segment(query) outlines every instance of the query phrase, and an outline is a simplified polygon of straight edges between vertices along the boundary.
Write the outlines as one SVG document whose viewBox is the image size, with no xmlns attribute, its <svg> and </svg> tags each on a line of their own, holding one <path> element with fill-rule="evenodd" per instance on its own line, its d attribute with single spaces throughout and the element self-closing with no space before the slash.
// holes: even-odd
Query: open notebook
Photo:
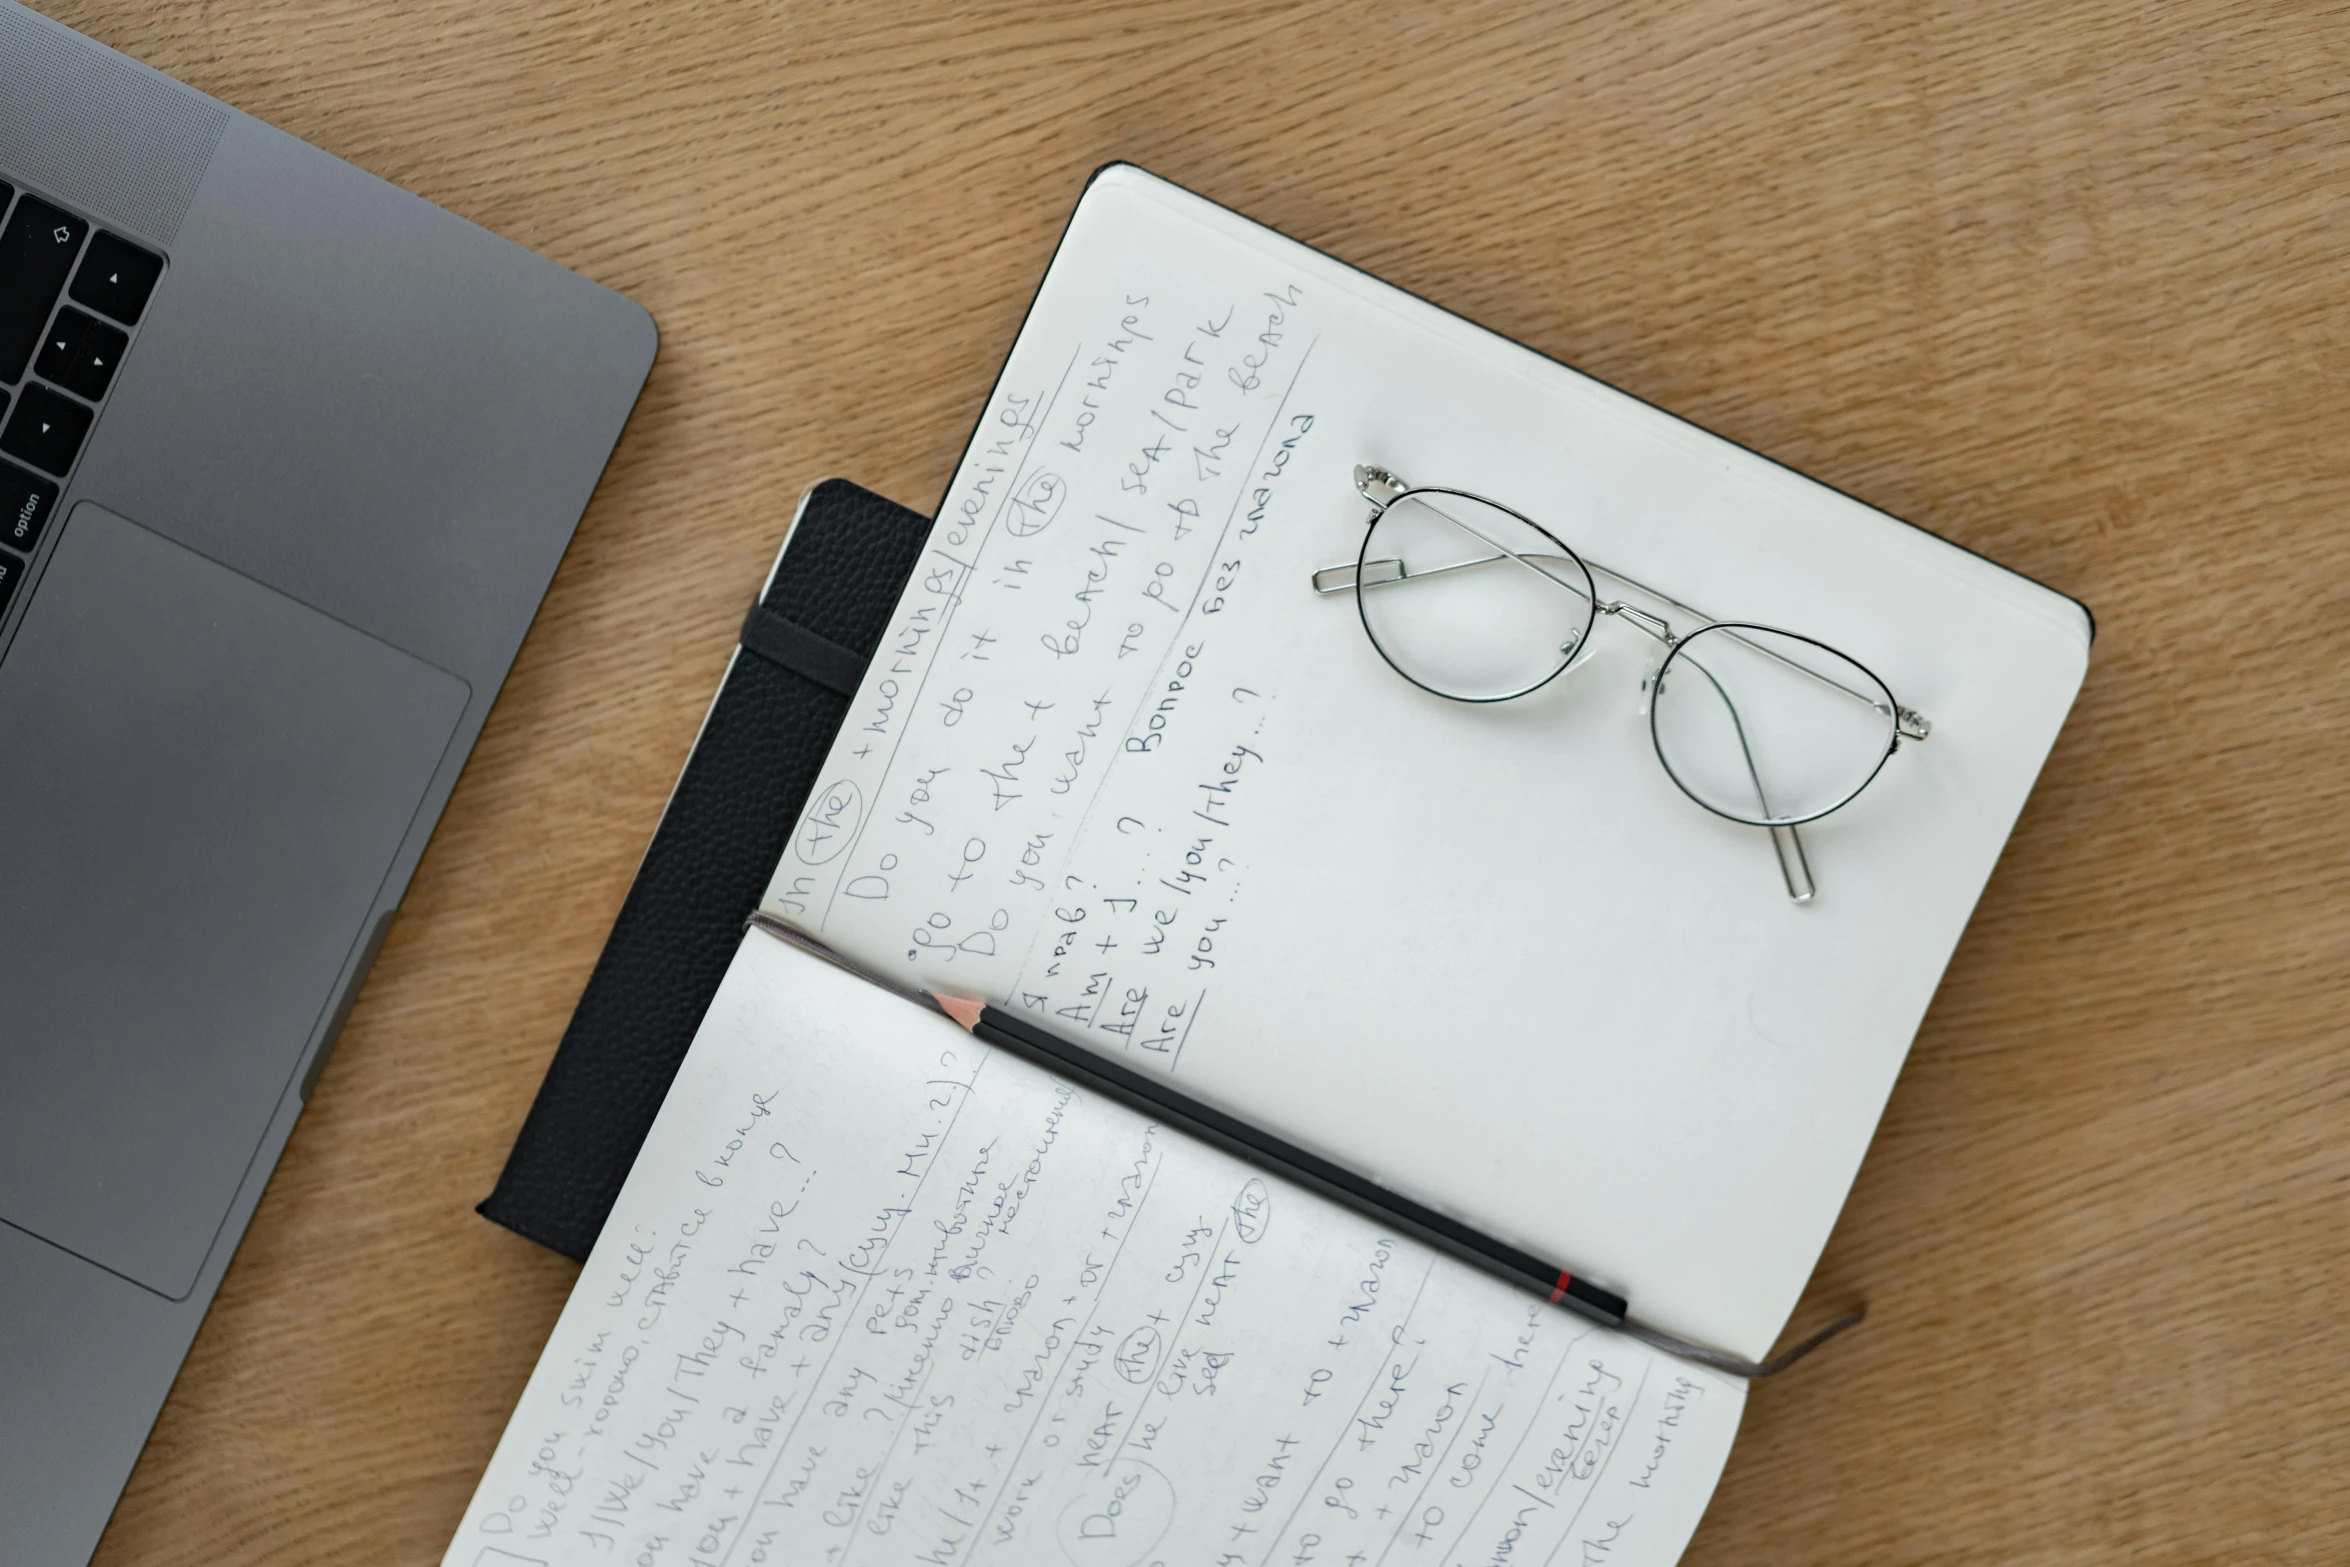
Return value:
<svg viewBox="0 0 2350 1567">
<path fill-rule="evenodd" d="M 1930 995 L 2085 671 L 2090 625 L 2077 604 L 1153 178 L 1122 165 L 1099 174 L 1080 203 L 767 896 L 765 910 L 907 987 L 982 997 L 1626 1294 L 1646 1321 L 1751 1358 L 1769 1350 L 1818 1256 Z M 452 1548 L 450 1561 L 627 1559 L 659 1536 L 675 1560 L 1051 1561 L 1048 1535 L 1072 1561 L 1457 1560 L 1673 1560 L 1724 1459 L 1743 1389 L 1541 1305 L 974 1043 L 937 1018 L 752 932 L 740 952 Z M 1447 703 L 1396 678 L 1344 598 L 1317 598 L 1310 574 L 1355 555 L 1367 510 L 1350 477 L 1357 463 L 1493 496 L 1707 615 L 1793 627 L 1858 655 L 1935 726 L 1851 806 L 1806 831 L 1819 897 L 1790 904 L 1764 833 L 1707 815 L 1660 775 L 1638 704 L 1652 643 L 1603 624 L 1580 667 L 1528 698 L 1491 707 Z"/>
</svg>

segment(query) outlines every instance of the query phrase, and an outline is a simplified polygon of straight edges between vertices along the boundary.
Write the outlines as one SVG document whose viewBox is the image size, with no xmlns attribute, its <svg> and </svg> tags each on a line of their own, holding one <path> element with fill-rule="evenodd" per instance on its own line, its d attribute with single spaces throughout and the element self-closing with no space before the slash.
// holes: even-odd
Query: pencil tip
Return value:
<svg viewBox="0 0 2350 1567">
<path fill-rule="evenodd" d="M 975 1030 L 985 1003 L 975 999 L 936 994 L 933 998 L 945 1013 L 968 1031 Z"/>
</svg>

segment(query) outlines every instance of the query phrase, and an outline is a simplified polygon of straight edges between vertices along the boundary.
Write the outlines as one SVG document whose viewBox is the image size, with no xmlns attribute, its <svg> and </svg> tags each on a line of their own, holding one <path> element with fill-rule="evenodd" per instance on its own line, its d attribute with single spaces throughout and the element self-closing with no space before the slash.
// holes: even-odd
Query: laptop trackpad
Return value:
<svg viewBox="0 0 2350 1567">
<path fill-rule="evenodd" d="M 470 697 L 466 683 L 113 514 L 87 503 L 75 509 L 0 671 L 0 1218 L 172 1298 L 189 1292 Z"/>
</svg>

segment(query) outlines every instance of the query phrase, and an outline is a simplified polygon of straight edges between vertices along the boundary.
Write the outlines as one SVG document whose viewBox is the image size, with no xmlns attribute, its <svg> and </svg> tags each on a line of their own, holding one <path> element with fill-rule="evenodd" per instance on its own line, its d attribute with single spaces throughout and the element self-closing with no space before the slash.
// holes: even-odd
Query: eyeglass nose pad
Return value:
<svg viewBox="0 0 2350 1567">
<path fill-rule="evenodd" d="M 1562 671 L 1578 668 L 1595 654 L 1601 643 L 1593 636 L 1593 627 L 1587 626 L 1581 630 L 1570 635 L 1560 645 L 1558 650 L 1563 662 Z"/>
<path fill-rule="evenodd" d="M 1637 705 L 1637 715 L 1644 720 L 1650 718 L 1655 695 L 1661 688 L 1662 660 L 1648 665 L 1639 683 L 1639 699 Z"/>
</svg>

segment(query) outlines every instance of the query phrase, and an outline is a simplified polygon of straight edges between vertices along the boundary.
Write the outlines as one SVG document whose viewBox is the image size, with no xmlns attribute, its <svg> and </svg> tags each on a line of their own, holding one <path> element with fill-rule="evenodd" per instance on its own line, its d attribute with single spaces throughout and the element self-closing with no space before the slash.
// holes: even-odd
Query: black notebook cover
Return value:
<svg viewBox="0 0 2350 1567">
<path fill-rule="evenodd" d="M 478 1211 L 512 1230 L 577 1259 L 588 1255 L 773 870 L 928 534 L 929 519 L 846 481 L 826 480 L 809 491 L 769 581 L 744 624 L 742 640 L 499 1180 Z"/>
</svg>

